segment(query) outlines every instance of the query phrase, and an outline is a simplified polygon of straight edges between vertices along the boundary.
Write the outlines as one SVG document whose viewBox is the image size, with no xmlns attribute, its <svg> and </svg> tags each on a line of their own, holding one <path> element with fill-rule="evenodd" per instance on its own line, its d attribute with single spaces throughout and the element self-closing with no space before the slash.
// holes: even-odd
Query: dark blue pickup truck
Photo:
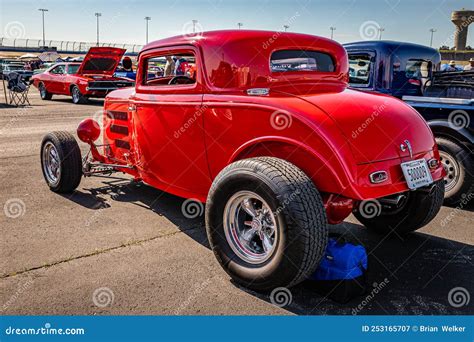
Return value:
<svg viewBox="0 0 474 342">
<path fill-rule="evenodd" d="M 432 130 L 439 146 L 441 161 L 447 173 L 445 180 L 446 193 L 445 202 L 451 205 L 457 205 L 471 197 L 474 190 L 474 71 L 448 72 L 439 72 L 441 57 L 437 50 L 424 46 L 415 44 L 391 41 L 363 41 L 343 45 L 348 52 L 349 60 L 350 87 L 361 90 L 384 93 L 400 98 L 413 107 L 425 118 Z"/>
</svg>

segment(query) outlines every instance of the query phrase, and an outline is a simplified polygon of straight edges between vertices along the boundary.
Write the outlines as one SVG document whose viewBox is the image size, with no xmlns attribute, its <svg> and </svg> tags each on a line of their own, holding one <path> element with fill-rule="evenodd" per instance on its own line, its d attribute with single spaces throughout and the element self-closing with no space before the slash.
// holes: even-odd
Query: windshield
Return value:
<svg viewBox="0 0 474 342">
<path fill-rule="evenodd" d="M 367 54 L 357 54 L 348 56 L 349 60 L 349 83 L 357 85 L 368 85 L 370 80 L 371 64 L 372 66 L 371 57 Z"/>
<path fill-rule="evenodd" d="M 80 66 L 79 64 L 77 65 L 70 65 L 69 64 L 67 73 L 70 74 L 76 74 Z"/>
<path fill-rule="evenodd" d="M 270 66 L 272 72 L 302 71 L 332 72 L 335 70 L 334 63 L 330 55 L 325 53 L 315 51 L 303 50 L 281 50 L 275 52 L 271 55 Z"/>
</svg>

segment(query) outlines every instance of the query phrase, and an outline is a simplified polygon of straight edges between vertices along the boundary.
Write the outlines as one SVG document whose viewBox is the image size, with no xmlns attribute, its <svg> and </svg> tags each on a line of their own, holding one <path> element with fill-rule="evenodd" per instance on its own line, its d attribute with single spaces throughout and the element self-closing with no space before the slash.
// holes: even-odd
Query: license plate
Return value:
<svg viewBox="0 0 474 342">
<path fill-rule="evenodd" d="M 401 165 L 404 176 L 409 188 L 413 190 L 422 187 L 426 186 L 434 182 L 433 180 L 426 161 L 427 160 L 421 159 L 400 164 Z"/>
</svg>

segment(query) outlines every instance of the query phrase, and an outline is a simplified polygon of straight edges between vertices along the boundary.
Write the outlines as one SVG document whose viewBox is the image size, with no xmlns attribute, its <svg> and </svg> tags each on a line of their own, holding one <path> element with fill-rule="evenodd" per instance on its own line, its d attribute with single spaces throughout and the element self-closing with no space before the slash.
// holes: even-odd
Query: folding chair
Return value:
<svg viewBox="0 0 474 342">
<path fill-rule="evenodd" d="M 28 99 L 29 85 L 22 77 L 22 76 L 14 72 L 10 72 L 12 73 L 7 74 L 7 89 L 9 90 L 9 94 L 10 104 L 13 104 L 17 106 L 23 105 L 30 104 Z"/>
</svg>

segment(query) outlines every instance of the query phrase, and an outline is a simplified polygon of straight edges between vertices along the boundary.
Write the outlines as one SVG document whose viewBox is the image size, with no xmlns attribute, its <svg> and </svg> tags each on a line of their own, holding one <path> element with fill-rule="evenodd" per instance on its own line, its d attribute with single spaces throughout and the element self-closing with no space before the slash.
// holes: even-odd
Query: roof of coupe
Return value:
<svg viewBox="0 0 474 342">
<path fill-rule="evenodd" d="M 146 45 L 141 52 L 141 56 L 152 49 L 181 46 L 192 46 L 200 50 L 204 59 L 203 63 L 209 74 L 213 71 L 217 73 L 225 67 L 235 69 L 245 70 L 248 75 L 252 75 L 252 83 L 245 86 L 259 86 L 283 79 L 280 74 L 270 72 L 270 57 L 273 52 L 279 50 L 311 50 L 326 53 L 332 56 L 335 64 L 335 71 L 330 73 L 326 72 L 306 73 L 306 75 L 312 75 L 306 79 L 342 82 L 347 82 L 348 64 L 346 51 L 341 45 L 334 41 L 326 38 L 304 34 L 275 31 L 241 30 L 224 30 L 204 32 L 198 34 L 182 35 L 155 41 Z"/>
</svg>

